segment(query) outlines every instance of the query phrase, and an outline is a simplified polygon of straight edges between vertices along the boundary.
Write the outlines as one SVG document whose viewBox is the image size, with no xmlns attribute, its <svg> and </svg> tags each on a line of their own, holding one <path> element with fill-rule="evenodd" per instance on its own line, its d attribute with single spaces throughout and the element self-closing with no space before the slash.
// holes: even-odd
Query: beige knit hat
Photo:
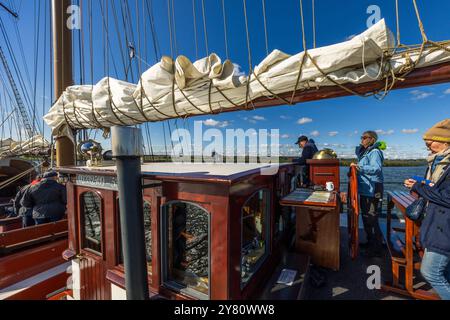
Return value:
<svg viewBox="0 0 450 320">
<path fill-rule="evenodd" d="M 424 140 L 430 140 L 439 142 L 443 142 L 450 143 L 450 119 L 446 119 L 438 123 L 428 130 L 423 137 Z"/>
</svg>

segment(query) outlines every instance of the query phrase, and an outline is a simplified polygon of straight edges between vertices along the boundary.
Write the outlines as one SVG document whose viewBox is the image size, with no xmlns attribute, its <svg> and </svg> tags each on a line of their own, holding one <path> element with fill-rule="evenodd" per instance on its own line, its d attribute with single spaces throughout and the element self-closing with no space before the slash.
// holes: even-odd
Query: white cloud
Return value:
<svg viewBox="0 0 450 320">
<path fill-rule="evenodd" d="M 235 63 L 233 63 L 234 67 L 234 71 L 236 76 L 245 76 L 246 74 L 242 69 L 242 68 L 239 64 Z"/>
<path fill-rule="evenodd" d="M 265 117 L 259 116 L 253 116 L 252 119 L 256 121 L 265 121 L 266 119 Z"/>
<path fill-rule="evenodd" d="M 313 122 L 313 119 L 305 117 L 302 118 L 297 121 L 297 123 L 301 125 Z"/>
<path fill-rule="evenodd" d="M 383 129 L 379 129 L 375 131 L 378 135 L 392 135 L 396 132 L 392 129 L 391 129 L 387 131 L 381 130 Z"/>
<path fill-rule="evenodd" d="M 425 99 L 429 97 L 434 95 L 434 93 L 422 91 L 423 90 L 415 90 L 411 91 L 412 96 L 413 94 L 412 100 L 420 100 Z"/>
<path fill-rule="evenodd" d="M 446 90 L 445 89 L 444 94 L 449 95 L 450 93 L 450 88 Z"/>
<path fill-rule="evenodd" d="M 334 137 L 338 135 L 340 133 L 337 131 L 332 131 L 327 134 L 331 137 Z"/>
<path fill-rule="evenodd" d="M 287 139 L 290 138 L 290 135 L 286 134 L 284 134 L 280 137 L 283 139 Z"/>
<path fill-rule="evenodd" d="M 310 133 L 310 135 L 314 137 L 316 137 L 320 136 L 320 132 L 316 130 Z"/>
<path fill-rule="evenodd" d="M 230 124 L 230 122 L 228 121 L 222 121 L 224 122 L 213 120 L 215 119 L 208 119 L 203 122 L 203 124 L 206 126 L 215 127 L 224 128 L 229 126 Z"/>
<path fill-rule="evenodd" d="M 414 134 L 418 132 L 420 130 L 416 129 L 404 129 L 403 128 L 402 133 L 407 134 Z"/>
<path fill-rule="evenodd" d="M 283 115 L 282 115 L 279 117 L 283 120 L 287 120 L 291 119 L 291 117 Z"/>
</svg>

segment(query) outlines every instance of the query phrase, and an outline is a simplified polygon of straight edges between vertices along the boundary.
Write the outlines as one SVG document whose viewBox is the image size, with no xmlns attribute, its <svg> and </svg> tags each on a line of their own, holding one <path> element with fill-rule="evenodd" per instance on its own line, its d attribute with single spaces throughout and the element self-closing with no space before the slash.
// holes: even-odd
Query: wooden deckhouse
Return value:
<svg viewBox="0 0 450 320">
<path fill-rule="evenodd" d="M 265 165 L 237 164 L 184 164 L 156 163 L 142 165 L 143 195 L 149 283 L 151 294 L 173 299 L 244 299 L 256 296 L 280 258 L 282 242 L 288 239 L 290 214 L 282 215 L 278 201 L 289 192 L 293 169 L 292 165 L 283 165 L 276 173 L 264 174 Z M 65 259 L 72 260 L 73 279 L 79 284 L 74 283 L 73 298 L 82 299 L 116 299 L 125 298 L 125 276 L 121 258 L 120 227 L 118 208 L 118 193 L 115 182 L 115 167 L 87 168 L 65 167 L 60 170 L 68 179 L 69 248 L 64 254 Z"/>
</svg>

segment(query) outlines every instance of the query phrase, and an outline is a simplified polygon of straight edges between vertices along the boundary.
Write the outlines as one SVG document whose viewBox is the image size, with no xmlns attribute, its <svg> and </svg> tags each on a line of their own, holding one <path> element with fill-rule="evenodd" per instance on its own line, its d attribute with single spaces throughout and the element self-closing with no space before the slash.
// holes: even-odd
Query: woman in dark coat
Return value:
<svg viewBox="0 0 450 320">
<path fill-rule="evenodd" d="M 430 164 L 427 175 L 430 179 L 431 183 L 420 183 L 410 179 L 405 181 L 405 186 L 409 188 L 421 197 L 428 201 L 425 214 L 421 227 L 421 243 L 425 250 L 421 267 L 421 273 L 443 300 L 450 300 L 450 165 L 448 161 L 450 153 L 450 118 L 439 123 L 428 131 L 425 135 L 424 138 L 428 148 L 432 152 Z"/>
</svg>

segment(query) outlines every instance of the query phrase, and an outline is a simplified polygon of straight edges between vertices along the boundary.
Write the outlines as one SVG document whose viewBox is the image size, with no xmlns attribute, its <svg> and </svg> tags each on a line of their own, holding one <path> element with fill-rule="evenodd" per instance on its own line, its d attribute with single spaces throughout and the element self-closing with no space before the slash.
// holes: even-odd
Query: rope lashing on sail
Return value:
<svg viewBox="0 0 450 320">
<path fill-rule="evenodd" d="M 394 87 L 397 82 L 402 81 L 414 69 L 450 61 L 450 42 L 433 42 L 427 38 L 417 10 L 417 15 L 423 40 L 421 45 L 406 47 L 399 42 L 400 37 L 398 28 L 396 45 L 390 38 L 390 33 L 383 20 L 359 36 L 340 44 L 314 49 L 307 48 L 304 20 L 303 1 L 300 1 L 300 17 L 302 24 L 303 51 L 293 57 L 276 50 L 257 66 L 253 68 L 246 2 L 243 0 L 249 65 L 249 72 L 247 76 L 240 75 L 229 60 L 223 62 L 214 54 L 192 63 L 186 57 L 180 56 L 174 60 L 167 57 L 162 58 L 161 62 L 140 75 L 138 86 L 128 83 L 119 83 L 114 79 L 103 80 L 96 85 L 92 85 L 91 93 L 100 91 L 103 81 L 107 87 L 109 104 L 100 105 L 99 95 L 88 99 L 92 106 L 92 114 L 98 113 L 100 118 L 90 116 L 82 109 L 66 108 L 64 98 L 57 102 L 46 117 L 48 124 L 54 128 L 60 126 L 63 122 L 75 129 L 93 126 L 97 128 L 106 127 L 118 122 L 118 118 L 128 125 L 182 118 L 186 119 L 197 115 L 216 114 L 231 108 L 245 110 L 253 110 L 255 99 L 263 97 L 289 105 L 295 104 L 299 91 L 316 90 L 324 86 L 335 86 L 350 94 L 362 97 L 374 96 L 378 99 L 384 98 Z M 377 89 L 364 93 L 347 83 L 363 83 L 371 81 L 383 81 Z M 65 116 L 62 121 L 53 119 L 60 103 Z M 67 99 L 77 99 L 85 93 L 81 92 Z M 74 103 L 71 107 L 84 108 L 82 104 Z M 205 37 L 209 36 L 204 22 Z M 170 19 L 174 17 L 169 10 Z M 127 97 L 132 97 L 131 104 Z M 174 36 L 172 32 L 172 49 Z M 205 41 L 205 49 L 209 50 Z"/>
<path fill-rule="evenodd" d="M 50 145 L 48 141 L 41 135 L 37 135 L 27 140 L 18 142 L 11 140 L 8 145 L 4 145 L 0 147 L 0 159 L 3 159 L 28 155 L 29 156 L 37 156 L 45 154 L 48 154 Z"/>
<path fill-rule="evenodd" d="M 365 66 L 364 58 L 362 59 L 362 63 L 365 74 L 374 80 L 385 79 L 385 83 L 384 92 L 382 96 L 384 98 L 394 86 L 396 81 L 403 78 L 408 74 L 415 69 L 422 56 L 426 46 L 426 43 L 445 51 L 450 52 L 450 49 L 438 43 L 431 41 L 429 41 L 424 29 L 423 22 L 422 22 L 416 0 L 413 0 L 413 2 L 419 26 L 423 41 L 422 45 L 421 45 L 418 57 L 414 63 L 409 65 L 406 72 L 398 76 L 389 68 L 385 69 L 386 65 L 390 67 L 390 64 L 383 65 L 383 60 L 388 60 L 385 51 L 381 57 L 381 61 L 378 75 L 374 78 L 367 73 Z M 300 11 L 303 39 L 303 43 L 305 55 L 313 64 L 319 72 L 331 82 L 342 89 L 353 95 L 356 95 L 362 97 L 368 97 L 376 95 L 382 89 L 366 94 L 361 94 L 334 80 L 325 72 L 320 68 L 316 62 L 310 55 L 306 46 L 306 42 L 304 24 L 303 5 L 303 1 L 300 0 Z M 400 39 L 400 29 L 398 7 L 398 0 L 396 0 L 396 7 L 397 31 L 397 49 L 401 46 Z M 298 77 L 299 80 L 301 76 L 301 70 L 305 62 L 304 58 L 300 64 L 300 71 Z M 292 102 L 297 90 L 298 82 L 293 92 L 291 103 Z M 389 84 L 389 77 L 393 78 L 391 84 Z M 365 51 L 363 48 L 363 54 Z M 410 51 L 414 51 L 411 48 Z"/>
</svg>

